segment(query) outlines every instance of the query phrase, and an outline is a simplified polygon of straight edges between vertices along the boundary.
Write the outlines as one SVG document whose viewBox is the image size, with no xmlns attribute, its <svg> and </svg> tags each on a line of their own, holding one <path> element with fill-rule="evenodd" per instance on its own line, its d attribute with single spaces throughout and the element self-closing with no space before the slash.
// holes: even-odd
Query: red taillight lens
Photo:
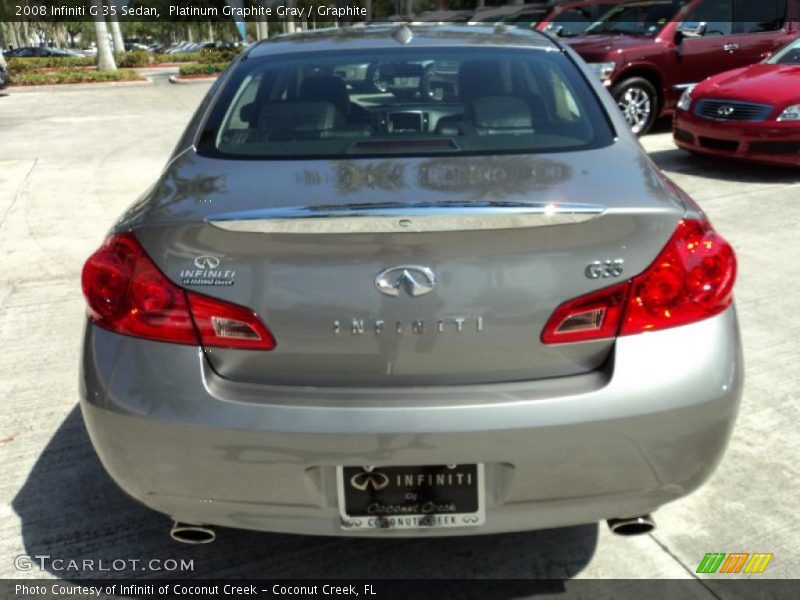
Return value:
<svg viewBox="0 0 800 600">
<path fill-rule="evenodd" d="M 564 303 L 558 307 L 543 330 L 542 342 L 548 344 L 575 342 L 615 337 L 618 331 L 629 288 L 629 282 L 597 291 Z"/>
<path fill-rule="evenodd" d="M 733 300 L 732 292 L 736 276 L 736 259 L 732 247 L 716 233 L 708 222 L 688 220 L 679 223 L 677 230 L 660 254 L 647 270 L 632 280 L 631 295 L 619 335 L 628 335 L 650 330 L 667 328 L 701 320 L 716 315 L 730 306 Z"/>
<path fill-rule="evenodd" d="M 82 289 L 88 304 L 89 317 L 97 325 L 122 334 L 169 342 L 198 345 L 198 338 L 188 310 L 183 290 L 168 280 L 151 261 L 132 234 L 128 233 L 109 237 L 101 248 L 88 259 L 84 266 L 82 274 Z"/>
<path fill-rule="evenodd" d="M 217 300 L 191 292 L 186 292 L 192 313 L 203 346 L 223 347 L 245 349 L 272 350 L 276 345 L 275 339 L 259 318 L 252 310 L 236 305 L 221 302 Z"/>
<path fill-rule="evenodd" d="M 620 335 L 628 335 L 695 322 L 720 313 L 732 304 L 732 291 L 736 274 L 736 260 L 732 247 L 704 221 L 686 220 L 680 222 L 675 232 L 657 258 L 646 270 L 631 281 L 585 295 L 562 304 L 548 321 L 542 333 L 542 342 L 548 344 L 574 342 L 610 338 Z"/>
<path fill-rule="evenodd" d="M 160 341 L 193 345 L 269 350 L 275 347 L 275 340 L 253 311 L 240 306 L 186 291 L 168 280 L 152 261 L 132 233 L 111 235 L 99 250 L 86 261 L 82 274 L 82 289 L 88 305 L 89 318 L 97 325 L 118 333 Z"/>
</svg>

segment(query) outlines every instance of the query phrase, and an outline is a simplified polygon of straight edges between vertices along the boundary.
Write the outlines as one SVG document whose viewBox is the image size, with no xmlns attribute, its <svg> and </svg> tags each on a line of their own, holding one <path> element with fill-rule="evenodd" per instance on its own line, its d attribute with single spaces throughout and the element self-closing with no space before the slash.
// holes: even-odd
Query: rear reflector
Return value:
<svg viewBox="0 0 800 600">
<path fill-rule="evenodd" d="M 99 250 L 86 261 L 82 274 L 82 289 L 88 305 L 88 316 L 94 324 L 117 333 L 159 341 L 211 347 L 270 350 L 276 346 L 273 336 L 251 309 L 185 290 L 168 280 L 152 261 L 132 233 L 111 235 Z"/>
<path fill-rule="evenodd" d="M 566 302 L 557 308 L 544 328 L 541 338 L 544 344 L 566 343 L 610 338 L 672 327 L 702 320 L 718 314 L 730 306 L 733 300 L 732 292 L 736 274 L 736 260 L 732 248 L 706 221 L 684 220 L 679 223 L 675 232 L 654 262 L 642 273 L 630 281 L 597 291 Z"/>
</svg>

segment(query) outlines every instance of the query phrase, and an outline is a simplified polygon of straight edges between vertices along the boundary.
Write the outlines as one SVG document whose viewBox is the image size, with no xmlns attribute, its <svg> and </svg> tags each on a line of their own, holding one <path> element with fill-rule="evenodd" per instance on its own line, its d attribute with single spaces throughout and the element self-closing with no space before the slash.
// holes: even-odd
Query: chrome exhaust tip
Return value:
<svg viewBox="0 0 800 600">
<path fill-rule="evenodd" d="M 170 533 L 171 538 L 175 541 L 187 544 L 207 544 L 216 540 L 216 534 L 215 529 L 209 526 L 187 524 L 175 521 L 172 526 Z"/>
<path fill-rule="evenodd" d="M 609 519 L 607 523 L 612 533 L 624 536 L 630 536 L 648 533 L 655 529 L 655 523 L 650 514 L 641 516 L 621 518 Z"/>
</svg>

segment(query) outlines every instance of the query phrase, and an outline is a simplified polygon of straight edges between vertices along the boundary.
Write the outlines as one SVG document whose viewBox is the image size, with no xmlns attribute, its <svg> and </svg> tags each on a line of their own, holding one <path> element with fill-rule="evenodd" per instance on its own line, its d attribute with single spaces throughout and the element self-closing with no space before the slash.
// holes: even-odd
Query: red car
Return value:
<svg viewBox="0 0 800 600">
<path fill-rule="evenodd" d="M 602 80 L 616 100 L 635 133 L 642 134 L 648 130 L 658 116 L 670 113 L 684 90 L 711 75 L 757 62 L 767 53 L 773 52 L 796 37 L 800 28 L 800 0 L 636 0 L 616 7 L 587 29 L 583 35 L 566 40 L 586 61 Z"/>
<path fill-rule="evenodd" d="M 675 110 L 673 134 L 677 145 L 691 152 L 763 162 L 800 166 L 800 38 L 787 45 L 766 61 L 747 67 L 728 71 L 712 77 L 685 91 Z"/>
</svg>

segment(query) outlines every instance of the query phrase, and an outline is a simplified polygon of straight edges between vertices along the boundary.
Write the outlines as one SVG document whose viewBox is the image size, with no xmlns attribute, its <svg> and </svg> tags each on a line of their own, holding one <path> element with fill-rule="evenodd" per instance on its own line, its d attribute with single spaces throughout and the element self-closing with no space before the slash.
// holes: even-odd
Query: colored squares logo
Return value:
<svg viewBox="0 0 800 600">
<path fill-rule="evenodd" d="M 709 574 L 719 573 L 720 574 L 762 574 L 774 556 L 772 553 L 707 553 L 701 561 L 696 570 L 696 573 Z"/>
</svg>

